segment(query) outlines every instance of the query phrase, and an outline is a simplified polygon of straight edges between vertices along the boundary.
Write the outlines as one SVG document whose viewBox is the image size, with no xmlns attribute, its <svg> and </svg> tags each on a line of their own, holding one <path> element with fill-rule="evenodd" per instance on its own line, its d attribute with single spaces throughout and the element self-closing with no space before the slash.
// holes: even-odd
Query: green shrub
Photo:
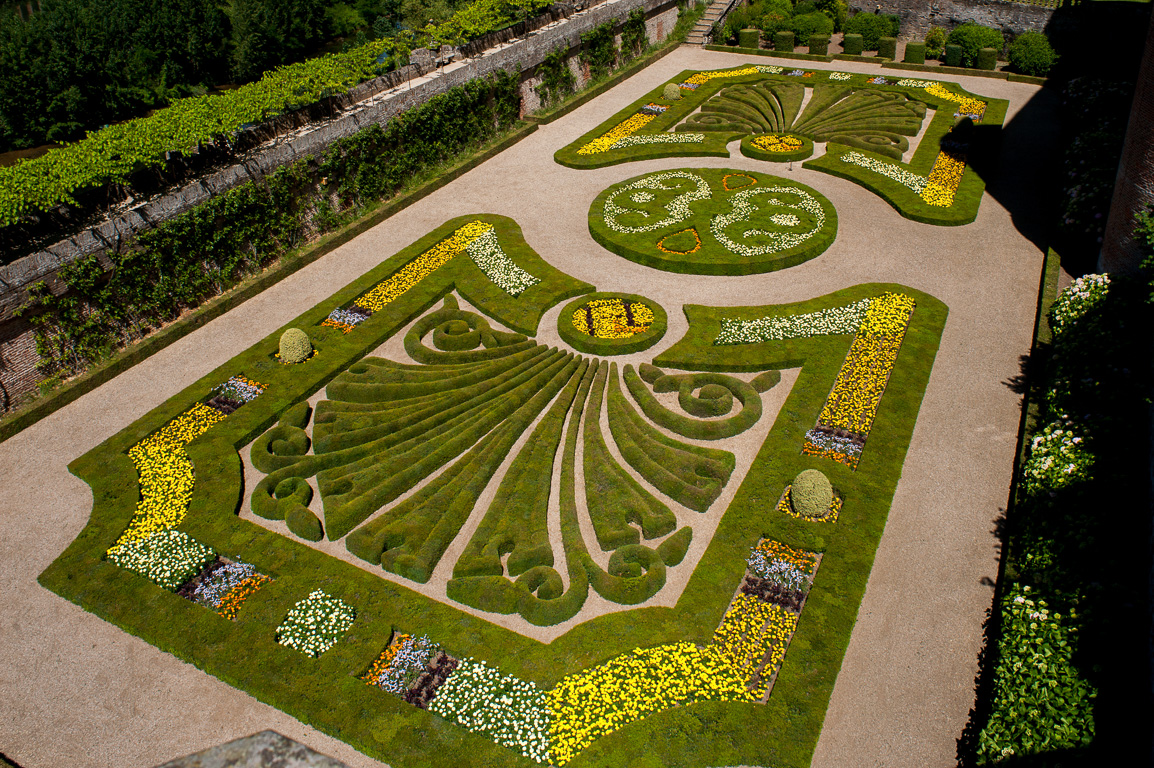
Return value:
<svg viewBox="0 0 1154 768">
<path fill-rule="evenodd" d="M 794 49 L 795 36 L 793 31 L 789 30 L 782 30 L 775 33 L 774 38 L 774 50 L 781 51 L 792 52 Z"/>
<path fill-rule="evenodd" d="M 784 30 L 789 29 L 793 13 L 789 10 L 782 10 L 777 5 L 773 5 L 757 19 L 756 26 L 762 30 L 763 37 L 768 40 L 773 40 L 777 32 Z"/>
<path fill-rule="evenodd" d="M 922 42 L 916 42 L 910 41 L 906 45 L 903 61 L 907 63 L 916 64 L 924 64 L 926 57 L 926 44 Z"/>
<path fill-rule="evenodd" d="M 279 346 L 280 360 L 288 365 L 306 361 L 312 352 L 312 345 L 307 334 L 302 329 L 290 328 L 283 333 L 280 339 Z"/>
<path fill-rule="evenodd" d="M 738 46 L 745 48 L 760 48 L 760 30 L 755 28 L 749 28 L 743 29 L 738 33 Z"/>
<path fill-rule="evenodd" d="M 285 519 L 289 530 L 296 535 L 308 541 L 315 542 L 320 541 L 323 536 L 323 527 L 315 513 L 303 506 L 297 506 L 290 510 Z"/>
<path fill-rule="evenodd" d="M 948 43 L 945 46 L 945 53 L 944 64 L 953 67 L 958 67 L 962 66 L 963 54 L 963 50 L 961 46 L 956 44 Z"/>
<path fill-rule="evenodd" d="M 881 58 L 896 59 L 897 38 L 887 36 L 880 38 L 878 48 L 878 56 Z"/>
<path fill-rule="evenodd" d="M 972 23 L 965 23 L 954 29 L 947 38 L 947 43 L 961 46 L 961 66 L 970 67 L 977 67 L 980 50 L 987 47 L 994 48 L 996 52 L 1001 52 L 1005 44 L 1002 32 L 996 29 Z M 947 64 L 949 50 L 947 47 Z"/>
<path fill-rule="evenodd" d="M 995 70 L 997 62 L 997 51 L 991 47 L 986 47 L 979 50 L 976 68 L 983 70 Z"/>
<path fill-rule="evenodd" d="M 1010 46 L 1009 59 L 1014 69 L 1018 72 L 1028 75 L 1042 77 L 1048 74 L 1058 57 L 1045 34 L 1033 31 L 1027 31 L 1016 38 Z"/>
<path fill-rule="evenodd" d="M 815 4 L 818 10 L 827 16 L 834 24 L 834 31 L 842 31 L 848 15 L 848 4 L 843 0 L 815 0 Z"/>
<path fill-rule="evenodd" d="M 925 49 L 925 57 L 929 59 L 941 59 L 943 55 L 948 34 L 947 30 L 941 27 L 934 26 L 928 30 L 924 41 Z"/>
<path fill-rule="evenodd" d="M 900 22 L 896 16 L 865 13 L 859 13 L 846 21 L 844 27 L 846 34 L 861 34 L 863 41 L 863 50 L 877 50 L 881 37 L 889 36 L 896 37 L 899 31 Z"/>
<path fill-rule="evenodd" d="M 676 101 L 681 99 L 681 87 L 676 83 L 668 83 L 663 87 L 662 100 L 671 102 Z"/>
<path fill-rule="evenodd" d="M 855 33 L 846 33 L 843 40 L 843 50 L 846 55 L 861 55 L 864 45 L 862 35 Z"/>
<path fill-rule="evenodd" d="M 833 31 L 833 23 L 826 15 L 819 12 L 814 12 L 807 14 L 794 16 L 790 23 L 790 27 L 794 33 L 796 41 L 809 43 L 812 49 L 811 38 L 816 35 L 828 37 Z"/>
<path fill-rule="evenodd" d="M 793 511 L 799 515 L 809 518 L 818 518 L 825 515 L 833 503 L 833 491 L 829 480 L 821 471 L 814 469 L 808 469 L 801 472 L 793 481 L 790 496 L 790 501 Z"/>
<path fill-rule="evenodd" d="M 826 34 L 818 35 L 810 35 L 808 42 L 810 55 L 828 56 L 828 50 L 830 42 L 830 35 Z"/>
</svg>

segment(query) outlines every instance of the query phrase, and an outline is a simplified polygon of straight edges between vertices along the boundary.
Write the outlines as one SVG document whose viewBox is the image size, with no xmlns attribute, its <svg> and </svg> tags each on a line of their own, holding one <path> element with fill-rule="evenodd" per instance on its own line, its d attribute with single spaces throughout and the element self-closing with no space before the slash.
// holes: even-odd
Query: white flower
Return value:
<svg viewBox="0 0 1154 768">
<path fill-rule="evenodd" d="M 840 159 L 844 162 L 858 166 L 878 173 L 899 183 L 917 193 L 923 192 L 928 182 L 927 178 L 913 173 L 892 163 L 886 163 L 876 159 L 868 157 L 856 151 L 851 151 L 841 155 Z"/>
</svg>

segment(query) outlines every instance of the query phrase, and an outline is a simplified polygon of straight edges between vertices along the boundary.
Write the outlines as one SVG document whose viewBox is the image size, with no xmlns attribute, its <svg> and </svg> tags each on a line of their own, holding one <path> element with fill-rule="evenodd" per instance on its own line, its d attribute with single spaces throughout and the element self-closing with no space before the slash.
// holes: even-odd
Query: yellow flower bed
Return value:
<svg viewBox="0 0 1154 768">
<path fill-rule="evenodd" d="M 966 165 L 964 156 L 943 150 L 939 154 L 929 175 L 926 187 L 921 194 L 922 199 L 928 203 L 939 207 L 948 207 L 953 204 L 956 192 L 962 178 Z"/>
<path fill-rule="evenodd" d="M 619 140 L 636 132 L 653 120 L 655 115 L 637 113 L 618 125 L 602 136 L 595 139 L 577 150 L 578 154 L 584 155 L 593 154 L 608 150 Z"/>
<path fill-rule="evenodd" d="M 155 532 L 174 528 L 180 524 L 186 515 L 193 488 L 193 466 L 185 450 L 187 444 L 227 416 L 203 404 L 197 404 L 161 429 L 132 447 L 128 453 L 137 469 L 140 479 L 141 497 L 129 526 L 109 552 L 115 552 L 124 544 L 147 537 Z"/>
<path fill-rule="evenodd" d="M 354 301 L 355 305 L 373 312 L 379 311 L 410 289 L 438 268 L 466 249 L 469 244 L 493 228 L 493 225 L 478 221 L 473 221 L 464 225 L 447 238 L 407 263 L 391 276 Z"/>
<path fill-rule="evenodd" d="M 572 325 L 581 333 L 601 339 L 622 339 L 647 331 L 654 319 L 654 314 L 651 308 L 642 303 L 615 298 L 591 300 L 573 312 Z"/>
<path fill-rule="evenodd" d="M 712 79 L 735 77 L 760 73 L 756 67 L 751 66 L 736 70 L 699 72 L 689 77 L 685 82 L 697 85 L 703 84 Z"/>
<path fill-rule="evenodd" d="M 887 294 L 871 302 L 866 318 L 853 342 L 819 418 L 819 423 L 863 435 L 868 435 L 890 373 L 897 357 L 914 304 L 913 298 L 897 294 Z"/>
<path fill-rule="evenodd" d="M 769 134 L 758 136 L 751 139 L 751 144 L 755 147 L 764 151 L 770 152 L 783 153 L 796 151 L 801 149 L 803 145 L 803 141 L 797 137 L 789 135 Z"/>
<path fill-rule="evenodd" d="M 552 758 L 555 765 L 564 766 L 599 737 L 617 730 L 631 722 L 671 707 L 701 701 L 748 701 L 752 698 L 743 681 L 732 669 L 725 653 L 714 645 L 702 649 L 690 643 L 684 642 L 629 651 L 602 664 L 565 677 L 545 697 L 552 719 L 549 730 Z"/>
<path fill-rule="evenodd" d="M 786 647 L 797 625 L 798 616 L 785 608 L 760 600 L 753 596 L 742 593 L 737 595 L 714 634 L 713 643 L 729 660 L 732 670 L 748 684 L 761 668 L 764 660 L 764 669 L 755 687 L 746 691 L 746 700 L 756 701 L 764 696 L 770 678 L 783 659 Z"/>
</svg>

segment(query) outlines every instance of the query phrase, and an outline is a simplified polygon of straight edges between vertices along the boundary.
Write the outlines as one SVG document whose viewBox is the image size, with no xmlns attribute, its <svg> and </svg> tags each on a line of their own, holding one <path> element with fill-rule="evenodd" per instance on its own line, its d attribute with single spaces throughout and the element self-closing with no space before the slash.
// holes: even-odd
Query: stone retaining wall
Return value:
<svg viewBox="0 0 1154 768">
<path fill-rule="evenodd" d="M 1015 35 L 1031 30 L 1042 32 L 1055 12 L 1054 8 L 993 0 L 874 0 L 856 0 L 850 3 L 851 8 L 863 12 L 876 12 L 898 15 L 901 19 L 900 41 L 923 40 L 928 30 L 935 25 L 950 30 L 968 21 L 1010 32 Z"/>
<path fill-rule="evenodd" d="M 234 165 L 212 173 L 47 248 L 0 267 L 0 413 L 34 389 L 41 378 L 36 368 L 37 356 L 30 325 L 13 314 L 26 302 L 28 287 L 43 280 L 55 293 L 65 289 L 57 277 L 58 269 L 80 258 L 95 254 L 109 268 L 103 253 L 124 248 L 141 232 L 247 182 L 257 180 L 303 157 L 321 155 L 333 141 L 352 135 L 373 123 L 385 124 L 395 116 L 469 80 L 519 68 L 522 73 L 522 108 L 527 114 L 541 107 L 536 91 L 541 79 L 534 72 L 548 54 L 561 47 L 571 52 L 569 62 L 580 88 L 588 82 L 588 73 L 577 58 L 582 34 L 609 21 L 619 24 L 635 9 L 643 9 L 647 17 L 647 33 L 651 42 L 663 41 L 672 30 L 678 15 L 677 0 L 605 0 L 597 3 L 556 4 L 543 16 L 488 35 L 466 46 L 460 53 L 462 60 L 432 74 L 432 65 L 411 65 L 360 85 L 325 106 L 341 110 L 334 118 L 320 122 L 304 121 L 309 108 L 281 116 L 245 131 L 262 143 Z"/>
</svg>

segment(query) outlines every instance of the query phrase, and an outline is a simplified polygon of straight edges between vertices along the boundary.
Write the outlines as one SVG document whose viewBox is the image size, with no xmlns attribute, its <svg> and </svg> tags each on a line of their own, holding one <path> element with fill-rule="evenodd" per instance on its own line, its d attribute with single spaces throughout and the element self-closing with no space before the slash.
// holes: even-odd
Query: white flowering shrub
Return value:
<svg viewBox="0 0 1154 768">
<path fill-rule="evenodd" d="M 619 149 L 638 146 L 661 144 L 703 143 L 706 136 L 702 133 L 676 132 L 666 132 L 654 134 L 635 134 L 618 139 L 609 149 Z"/>
<path fill-rule="evenodd" d="M 1077 279 L 1058 296 L 1050 310 L 1050 326 L 1054 335 L 1058 336 L 1104 300 L 1109 290 L 1109 274 L 1091 274 Z"/>
<path fill-rule="evenodd" d="M 540 763 L 549 763 L 549 732 L 550 716 L 545 701 L 545 694 L 534 683 L 503 674 L 484 662 L 467 657 L 438 689 L 428 708 L 432 712 L 471 731 L 483 734 L 496 742 Z"/>
<path fill-rule="evenodd" d="M 275 637 L 277 642 L 312 657 L 317 657 L 333 646 L 347 631 L 355 621 L 356 611 L 351 606 L 321 590 L 315 590 L 292 608 L 276 631 Z"/>
<path fill-rule="evenodd" d="M 1043 428 L 1032 440 L 1029 457 L 1022 471 L 1022 489 L 1031 496 L 1050 491 L 1056 491 L 1073 484 L 1090 480 L 1094 456 L 1086 448 L 1084 439 L 1067 419 L 1060 419 Z"/>
<path fill-rule="evenodd" d="M 171 591 L 175 591 L 186 581 L 200 572 L 202 568 L 216 556 L 215 552 L 183 532 L 174 530 L 160 530 L 142 538 L 131 540 L 108 551 L 107 560 L 123 568 L 130 570 Z"/>
<path fill-rule="evenodd" d="M 999 642 L 991 718 L 980 734 L 977 752 L 979 764 L 993 764 L 1015 755 L 1022 756 L 1079 747 L 1089 743 L 1094 737 L 1093 699 L 1097 696 L 1094 687 L 1080 676 L 1072 662 L 1076 648 L 1076 615 L 1064 616 L 1050 611 L 1045 601 L 1035 598 L 1030 587 L 1013 584 L 1002 601 L 1002 636 Z"/>
</svg>

